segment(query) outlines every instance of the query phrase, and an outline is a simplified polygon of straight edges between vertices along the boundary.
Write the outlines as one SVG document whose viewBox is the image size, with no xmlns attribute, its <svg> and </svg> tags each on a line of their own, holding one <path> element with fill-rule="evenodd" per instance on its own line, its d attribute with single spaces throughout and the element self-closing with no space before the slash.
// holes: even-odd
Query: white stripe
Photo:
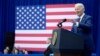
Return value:
<svg viewBox="0 0 100 56">
<path fill-rule="evenodd" d="M 49 22 L 51 23 L 46 23 L 46 26 L 51 27 L 49 26 L 53 27 L 51 26 L 56 26 L 56 28 L 58 23 L 54 22 Z M 70 22 L 66 22 L 68 23 L 62 23 L 63 26 L 72 26 L 74 24 Z"/>
<path fill-rule="evenodd" d="M 48 46 L 48 44 L 17 44 L 17 42 L 14 46 L 17 48 L 22 48 L 20 47 L 27 48 L 47 48 Z"/>
<path fill-rule="evenodd" d="M 16 35 L 15 40 L 18 41 L 47 41 L 49 37 L 17 37 Z"/>
<path fill-rule="evenodd" d="M 72 19 L 77 19 L 77 17 L 75 18 L 67 18 L 61 17 L 63 18 L 57 18 L 59 19 L 55 18 L 56 20 L 63 19 L 61 20 L 65 19 L 70 20 L 68 19 L 74 20 Z M 45 20 L 54 19 L 52 18 L 48 18 Z"/>
<path fill-rule="evenodd" d="M 78 18 L 77 15 L 47 15 L 46 18 L 49 19 L 59 19 L 63 18 L 64 20 L 64 18 L 69 19 L 73 19 Z"/>
<path fill-rule="evenodd" d="M 15 30 L 15 33 L 22 34 L 48 34 L 52 33 L 52 30 Z"/>
<path fill-rule="evenodd" d="M 46 10 L 47 14 L 49 12 L 71 12 L 75 11 L 75 8 L 73 7 L 69 7 L 71 8 L 47 8 Z"/>
</svg>

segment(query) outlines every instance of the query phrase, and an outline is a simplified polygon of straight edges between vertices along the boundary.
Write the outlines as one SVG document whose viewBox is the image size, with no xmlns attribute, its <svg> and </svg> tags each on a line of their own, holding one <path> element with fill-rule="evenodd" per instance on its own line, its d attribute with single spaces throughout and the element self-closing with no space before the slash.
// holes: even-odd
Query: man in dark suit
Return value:
<svg viewBox="0 0 100 56">
<path fill-rule="evenodd" d="M 49 37 L 47 42 L 49 45 L 45 51 L 44 54 L 44 56 L 50 56 L 50 53 L 53 53 L 50 47 L 51 45 L 51 37 L 50 39 Z"/>
<path fill-rule="evenodd" d="M 88 15 L 87 15 L 84 13 L 85 9 L 84 5 L 82 3 L 78 3 L 76 4 L 75 5 L 75 10 L 78 17 L 77 19 L 73 20 L 73 24 L 74 23 L 72 28 L 72 32 L 73 32 L 79 35 L 84 37 L 84 42 L 85 40 L 84 47 L 84 52 L 81 54 L 84 56 L 91 56 L 92 50 L 94 50 L 94 44 L 93 41 L 94 43 L 93 38 L 92 34 L 93 36 L 92 32 L 93 28 L 92 30 L 93 23 L 92 22 L 92 17 Z"/>
<path fill-rule="evenodd" d="M 92 17 L 88 15 L 87 15 L 84 13 L 85 9 L 84 5 L 82 3 L 79 3 L 75 4 L 75 10 L 78 17 L 77 19 L 73 20 L 73 24 L 74 23 L 72 28 L 72 32 L 73 32 L 79 35 L 84 37 L 84 43 L 85 41 L 84 46 L 84 50 L 82 54 L 82 56 L 91 56 L 92 51 L 95 49 L 94 46 L 93 36 L 91 35 L 93 35 L 92 32 L 93 28 L 92 30 L 93 23 L 92 22 Z M 45 56 L 49 56 L 49 55 L 52 51 L 50 47 L 50 44 L 49 46 L 45 52 L 44 51 Z"/>
</svg>

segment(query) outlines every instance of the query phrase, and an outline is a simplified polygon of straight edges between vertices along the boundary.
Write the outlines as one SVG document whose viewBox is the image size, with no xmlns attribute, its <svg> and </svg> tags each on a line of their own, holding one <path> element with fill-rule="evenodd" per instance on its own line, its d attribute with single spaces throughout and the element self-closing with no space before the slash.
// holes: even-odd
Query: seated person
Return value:
<svg viewBox="0 0 100 56">
<path fill-rule="evenodd" d="M 4 54 L 9 54 L 9 51 L 10 49 L 7 45 L 4 50 Z"/>
<path fill-rule="evenodd" d="M 19 54 L 19 50 L 15 48 L 13 48 L 12 53 L 13 54 Z"/>
<path fill-rule="evenodd" d="M 28 52 L 25 48 L 23 51 L 24 54 L 28 54 Z"/>
<path fill-rule="evenodd" d="M 8 51 L 8 49 L 4 49 L 4 54 L 9 54 Z"/>
<path fill-rule="evenodd" d="M 50 39 L 49 37 L 47 42 L 49 45 L 45 51 L 44 54 L 44 56 L 49 56 L 51 52 L 52 53 L 53 53 L 50 47 L 51 41 L 51 37 Z"/>
</svg>

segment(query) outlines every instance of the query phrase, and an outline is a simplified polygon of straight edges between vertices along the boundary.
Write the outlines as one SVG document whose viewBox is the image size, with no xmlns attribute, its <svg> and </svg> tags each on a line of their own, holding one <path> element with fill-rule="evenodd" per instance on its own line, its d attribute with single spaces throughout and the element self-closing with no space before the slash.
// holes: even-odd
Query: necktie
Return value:
<svg viewBox="0 0 100 56">
<path fill-rule="evenodd" d="M 80 18 L 79 19 L 78 17 L 77 22 L 80 22 Z"/>
</svg>

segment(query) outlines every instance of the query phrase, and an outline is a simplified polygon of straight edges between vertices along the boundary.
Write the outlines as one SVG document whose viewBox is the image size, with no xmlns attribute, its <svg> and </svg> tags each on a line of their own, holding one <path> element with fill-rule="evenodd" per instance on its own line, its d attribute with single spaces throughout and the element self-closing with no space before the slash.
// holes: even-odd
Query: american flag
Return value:
<svg viewBox="0 0 100 56">
<path fill-rule="evenodd" d="M 61 20 L 65 18 L 67 19 L 67 22 L 63 23 L 63 28 L 68 29 L 66 30 L 71 30 L 71 26 L 73 25 L 71 22 L 71 20 L 76 18 L 77 16 L 75 15 L 74 4 L 53 4 L 51 5 L 42 5 L 26 6 L 17 6 L 16 9 L 16 17 L 15 26 L 16 24 L 15 29 L 16 27 L 15 32 L 15 45 L 14 45 L 15 47 L 21 49 L 19 50 L 25 49 L 29 51 L 44 51 L 48 46 L 48 44 L 46 42 L 48 39 L 49 38 L 51 37 L 53 29 L 57 29 L 58 28 L 57 26 L 58 22 L 59 22 L 63 21 Z"/>
</svg>

